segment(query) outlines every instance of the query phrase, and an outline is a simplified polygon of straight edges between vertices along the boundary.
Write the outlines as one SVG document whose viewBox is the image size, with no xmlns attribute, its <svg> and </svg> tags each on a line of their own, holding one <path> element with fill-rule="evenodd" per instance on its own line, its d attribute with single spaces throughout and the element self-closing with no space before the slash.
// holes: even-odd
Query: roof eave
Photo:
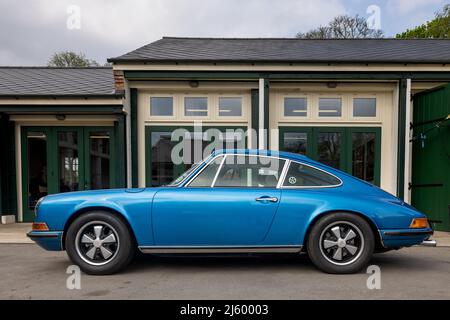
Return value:
<svg viewBox="0 0 450 320">
<path fill-rule="evenodd" d="M 79 94 L 81 95 L 75 94 L 61 94 L 57 95 L 47 94 L 0 94 L 0 98 L 17 99 L 22 99 L 26 98 L 33 99 L 41 98 L 48 99 L 65 99 L 69 98 L 88 99 L 92 99 L 99 98 L 103 99 L 107 98 L 114 99 L 120 99 L 124 97 L 125 93 L 116 93 L 112 94 Z"/>
<path fill-rule="evenodd" d="M 202 64 L 230 63 L 249 64 L 262 64 L 260 63 L 269 64 L 444 64 L 442 65 L 450 64 L 450 61 L 434 60 L 378 60 L 374 61 L 366 60 L 340 60 L 336 61 L 330 60 L 245 60 L 223 59 L 213 60 L 215 59 L 203 59 L 201 60 L 197 59 L 193 60 L 185 59 L 181 60 L 159 59 L 128 59 L 112 58 L 107 61 L 116 64 L 152 64 L 165 63 L 170 64 L 189 63 L 193 64 L 197 63 Z"/>
</svg>

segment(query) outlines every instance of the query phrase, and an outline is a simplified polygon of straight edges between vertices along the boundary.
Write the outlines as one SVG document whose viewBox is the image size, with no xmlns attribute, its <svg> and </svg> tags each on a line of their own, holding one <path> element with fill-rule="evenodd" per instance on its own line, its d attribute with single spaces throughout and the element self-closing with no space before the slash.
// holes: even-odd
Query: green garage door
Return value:
<svg viewBox="0 0 450 320">
<path fill-rule="evenodd" d="M 446 231 L 450 231 L 449 217 L 450 215 L 450 122 L 448 119 L 450 112 L 450 85 L 449 85 L 414 95 L 413 114 L 413 147 L 412 180 L 410 187 L 412 191 L 412 205 L 428 215 L 429 219 L 437 221 L 433 224 L 436 230 Z"/>
</svg>

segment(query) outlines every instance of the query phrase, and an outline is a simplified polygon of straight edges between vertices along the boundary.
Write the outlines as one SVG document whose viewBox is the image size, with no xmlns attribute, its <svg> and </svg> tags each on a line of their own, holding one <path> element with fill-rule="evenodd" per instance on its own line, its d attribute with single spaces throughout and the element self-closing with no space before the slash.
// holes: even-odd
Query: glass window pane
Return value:
<svg viewBox="0 0 450 320">
<path fill-rule="evenodd" d="M 284 141 L 283 140 L 284 146 L 283 151 L 306 155 L 307 151 L 307 133 L 303 132 L 285 132 L 283 137 Z"/>
<path fill-rule="evenodd" d="M 90 132 L 90 169 L 91 189 L 106 189 L 111 187 L 110 184 L 110 137 L 108 132 Z"/>
<path fill-rule="evenodd" d="M 152 181 L 150 185 L 155 186 L 167 185 L 169 184 L 173 185 L 183 180 L 184 177 L 179 179 L 174 179 L 190 168 L 194 164 L 202 161 L 202 160 L 211 153 L 205 154 L 205 148 L 211 148 L 212 143 L 219 143 L 215 149 L 241 149 L 245 148 L 245 144 L 244 131 L 232 129 L 223 132 L 218 129 L 211 128 L 203 132 L 191 132 L 184 130 L 182 136 L 178 137 L 176 141 L 172 141 L 172 131 L 151 132 Z M 180 153 L 176 153 L 182 158 L 176 161 L 177 165 L 174 164 L 171 157 L 172 149 L 181 142 L 180 149 Z"/>
<path fill-rule="evenodd" d="M 189 187 L 211 187 L 213 181 L 221 163 L 223 159 L 223 156 L 221 156 L 217 158 L 204 169 L 202 171 L 193 181 L 189 183 Z"/>
<path fill-rule="evenodd" d="M 238 117 L 242 116 L 242 99 L 240 98 L 223 97 L 219 98 L 219 116 L 228 117 L 226 116 L 234 117 Z"/>
<path fill-rule="evenodd" d="M 320 98 L 319 101 L 319 116 L 324 117 L 341 117 L 342 113 L 342 99 L 340 98 Z"/>
<path fill-rule="evenodd" d="M 252 188 L 275 188 L 278 182 L 285 160 L 264 157 L 250 156 L 227 156 L 223 165 L 220 171 L 214 187 L 229 187 Z"/>
<path fill-rule="evenodd" d="M 27 132 L 27 148 L 28 182 L 28 198 L 27 203 L 29 209 L 33 209 L 40 198 L 47 195 L 48 191 L 47 180 L 47 137 L 45 133 L 41 132 Z"/>
<path fill-rule="evenodd" d="M 291 163 L 282 186 L 299 187 L 307 187 L 326 186 L 330 186 L 339 185 L 340 183 L 339 179 L 323 171 L 309 166 L 294 162 Z"/>
<path fill-rule="evenodd" d="M 284 98 L 284 116 L 289 117 L 303 117 L 307 116 L 307 99 L 305 98 Z"/>
<path fill-rule="evenodd" d="M 376 134 L 372 132 L 373 133 L 365 133 L 359 132 L 357 133 L 352 133 L 352 175 L 369 182 L 374 183 L 375 175 L 375 148 Z"/>
<path fill-rule="evenodd" d="M 173 114 L 173 98 L 171 97 L 151 97 L 150 100 L 151 112 L 151 116 L 172 116 Z"/>
<path fill-rule="evenodd" d="M 338 169 L 340 168 L 341 152 L 342 140 L 341 133 L 335 132 L 319 132 L 318 135 L 318 161 L 330 166 Z"/>
<path fill-rule="evenodd" d="M 167 184 L 173 180 L 174 176 L 174 163 L 172 162 L 171 155 L 172 149 L 177 142 L 171 140 L 171 132 L 151 132 L 151 149 L 152 179 L 151 186 L 159 186 Z"/>
<path fill-rule="evenodd" d="M 207 98 L 205 97 L 185 97 L 184 104 L 184 111 L 185 116 L 207 116 L 208 114 L 208 107 Z"/>
<path fill-rule="evenodd" d="M 78 136 L 77 132 L 73 131 L 68 131 L 66 132 L 58 132 L 57 136 L 58 144 L 59 177 L 59 192 L 65 192 L 76 191 L 80 190 L 79 187 L 79 159 L 78 140 Z"/>
<path fill-rule="evenodd" d="M 376 115 L 376 98 L 356 98 L 354 99 L 353 100 L 353 116 L 356 117 L 375 117 Z"/>
</svg>

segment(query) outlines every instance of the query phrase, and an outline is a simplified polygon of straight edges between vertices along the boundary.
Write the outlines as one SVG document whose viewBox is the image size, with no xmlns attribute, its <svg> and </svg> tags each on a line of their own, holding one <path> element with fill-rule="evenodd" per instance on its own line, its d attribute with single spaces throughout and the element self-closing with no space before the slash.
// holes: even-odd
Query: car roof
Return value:
<svg viewBox="0 0 450 320">
<path fill-rule="evenodd" d="M 212 156 L 223 154 L 227 154 L 250 155 L 257 155 L 277 157 L 287 159 L 293 160 L 297 160 L 311 162 L 316 162 L 306 156 L 283 151 L 268 150 L 252 149 L 221 149 L 213 152 Z"/>
</svg>

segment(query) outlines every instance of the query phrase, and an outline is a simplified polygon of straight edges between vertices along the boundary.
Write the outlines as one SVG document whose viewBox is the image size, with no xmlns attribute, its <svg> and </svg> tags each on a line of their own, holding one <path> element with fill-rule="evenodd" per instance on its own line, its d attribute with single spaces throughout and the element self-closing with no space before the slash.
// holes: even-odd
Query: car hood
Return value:
<svg viewBox="0 0 450 320">
<path fill-rule="evenodd" d="M 43 202 L 68 201 L 91 201 L 96 199 L 100 199 L 104 200 L 113 198 L 117 198 L 128 197 L 145 192 L 147 196 L 152 196 L 152 194 L 156 193 L 159 188 L 131 188 L 129 189 L 123 188 L 119 189 L 110 189 L 94 190 L 80 191 L 52 194 L 45 197 Z"/>
</svg>

